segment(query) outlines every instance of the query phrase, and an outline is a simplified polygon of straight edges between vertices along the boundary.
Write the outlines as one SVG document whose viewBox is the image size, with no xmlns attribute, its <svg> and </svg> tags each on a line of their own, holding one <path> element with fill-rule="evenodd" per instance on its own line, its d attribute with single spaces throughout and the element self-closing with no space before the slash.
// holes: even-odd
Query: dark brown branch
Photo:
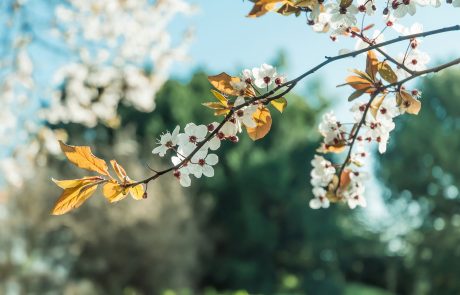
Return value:
<svg viewBox="0 0 460 295">
<path fill-rule="evenodd" d="M 421 33 L 398 37 L 388 41 L 372 45 L 366 48 L 345 54 L 332 57 L 326 57 L 326 60 L 297 77 L 278 86 L 264 94 L 255 97 L 236 107 L 233 107 L 221 122 L 205 139 L 198 143 L 194 150 L 178 164 L 157 172 L 153 175 L 145 179 L 135 183 L 128 184 L 127 187 L 134 186 L 138 184 L 147 184 L 151 181 L 156 179 L 162 175 L 168 173 L 181 167 L 185 164 L 208 142 L 219 132 L 225 123 L 229 121 L 235 112 L 240 109 L 256 102 L 268 103 L 271 101 L 282 97 L 291 91 L 297 84 L 300 81 L 332 62 L 343 59 L 356 56 L 374 49 L 378 49 L 385 46 L 414 38 L 423 37 L 447 32 L 460 30 L 460 25 L 453 26 Z M 389 87 L 395 86 L 399 86 L 403 83 L 421 75 L 431 72 L 432 71 L 426 70 L 427 71 L 413 72 L 412 78 L 403 80 L 403 81 L 385 86 L 379 92 Z M 342 172 L 350 158 L 352 148 L 359 130 L 364 123 L 365 117 L 361 121 L 357 129 L 348 153 L 347 158 L 340 170 Z M 366 114 L 373 99 L 372 97 L 365 112 Z M 444 68 L 440 66 L 434 69 L 436 72 Z M 277 94 L 277 92 L 286 87 L 286 89 Z"/>
<path fill-rule="evenodd" d="M 460 57 L 447 63 L 431 68 L 421 71 L 416 72 L 412 75 L 400 81 L 390 84 L 383 86 L 375 91 L 371 96 L 366 107 L 362 117 L 357 126 L 354 134 L 352 138 L 352 142 L 350 143 L 348 152 L 346 157 L 343 163 L 340 167 L 338 175 L 339 180 L 336 189 L 336 193 L 340 186 L 341 176 L 344 170 L 348 164 L 351 158 L 352 151 L 360 130 L 365 123 L 366 117 L 369 110 L 374 99 L 385 90 L 389 88 L 395 88 L 399 89 L 403 84 L 417 77 L 431 73 L 435 73 L 453 66 L 460 64 Z"/>
</svg>

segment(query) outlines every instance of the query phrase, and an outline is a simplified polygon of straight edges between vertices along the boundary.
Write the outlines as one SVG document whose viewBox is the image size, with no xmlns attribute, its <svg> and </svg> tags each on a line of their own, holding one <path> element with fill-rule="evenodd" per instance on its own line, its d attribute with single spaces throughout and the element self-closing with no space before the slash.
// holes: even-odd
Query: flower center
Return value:
<svg viewBox="0 0 460 295">
<path fill-rule="evenodd" d="M 176 170 L 175 172 L 174 170 L 173 176 L 177 178 L 180 178 L 181 173 L 179 172 L 181 171 Z"/>
<path fill-rule="evenodd" d="M 204 166 L 206 163 L 204 159 L 199 159 L 198 163 L 200 166 Z"/>
<path fill-rule="evenodd" d="M 265 84 L 269 84 L 271 80 L 271 78 L 267 76 L 266 75 L 263 79 L 263 80 Z"/>
<path fill-rule="evenodd" d="M 240 111 L 239 109 L 236 113 L 238 117 L 243 117 L 244 113 L 244 111 L 240 109 Z"/>
<path fill-rule="evenodd" d="M 196 143 L 197 139 L 197 137 L 193 135 L 189 137 L 189 141 L 193 143 Z"/>
</svg>

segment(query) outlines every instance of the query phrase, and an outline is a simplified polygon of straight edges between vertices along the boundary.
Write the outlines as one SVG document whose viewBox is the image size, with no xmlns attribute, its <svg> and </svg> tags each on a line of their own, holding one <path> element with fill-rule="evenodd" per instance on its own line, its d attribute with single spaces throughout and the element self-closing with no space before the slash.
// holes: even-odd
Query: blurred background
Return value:
<svg viewBox="0 0 460 295">
<path fill-rule="evenodd" d="M 460 294 L 460 282 L 456 276 L 460 268 L 460 163 L 456 154 L 460 149 L 460 70 L 451 70 L 419 80 L 418 85 L 423 92 L 423 107 L 420 116 L 399 118 L 387 154 L 376 156 L 372 168 L 374 176 L 367 190 L 369 208 L 352 211 L 340 205 L 319 212 L 308 208 L 310 162 L 320 140 L 316 127 L 322 113 L 332 107 L 338 112 L 347 111 L 345 90 L 335 88 L 356 61 L 350 60 L 333 65 L 307 81 L 288 97 L 289 105 L 284 115 L 275 114 L 272 132 L 257 144 L 242 135 L 239 144 L 226 143 L 219 152 L 220 161 L 214 178 L 194 182 L 192 188 L 183 190 L 170 174 L 149 185 L 149 199 L 138 202 L 129 200 L 109 205 L 99 193 L 77 211 L 54 218 L 49 213 L 60 192 L 49 178 L 76 178 L 83 173 L 64 161 L 57 145 L 57 138 L 75 145 L 90 145 L 96 155 L 107 159 L 116 158 L 135 179 L 149 174 L 146 164 L 159 168 L 169 165 L 150 154 L 156 138 L 164 131 L 189 122 L 206 123 L 215 119 L 200 103 L 211 100 L 206 76 L 224 71 L 232 74 L 267 61 L 292 78 L 317 63 L 325 55 L 335 55 L 340 47 L 332 47 L 326 35 L 314 35 L 301 19 L 270 16 L 255 20 L 244 18 L 251 4 L 239 1 L 127 0 L 1 0 L 0 7 L 0 294 L 159 294 L 164 295 L 211 294 L 338 294 L 355 295 L 426 294 Z M 453 34 L 428 39 L 423 45 L 432 54 L 433 62 L 447 60 L 459 52 L 460 42 L 451 42 Z M 448 10 L 437 13 L 420 12 L 427 30 L 458 23 L 458 13 Z"/>
</svg>

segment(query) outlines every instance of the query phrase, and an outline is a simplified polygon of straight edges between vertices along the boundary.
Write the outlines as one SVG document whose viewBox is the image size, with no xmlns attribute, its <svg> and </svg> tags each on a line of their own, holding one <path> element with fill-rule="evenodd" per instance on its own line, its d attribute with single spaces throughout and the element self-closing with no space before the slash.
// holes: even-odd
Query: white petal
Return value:
<svg viewBox="0 0 460 295">
<path fill-rule="evenodd" d="M 208 165 L 216 165 L 218 162 L 218 156 L 215 154 L 209 154 L 206 158 L 205 160 Z"/>
<path fill-rule="evenodd" d="M 310 208 L 315 209 L 320 209 L 322 206 L 321 202 L 318 198 L 314 198 L 310 200 L 309 204 Z"/>
<path fill-rule="evenodd" d="M 203 125 L 199 125 L 199 127 L 198 125 L 194 131 L 194 135 L 195 133 L 196 137 L 200 139 L 205 137 L 206 136 L 208 131 L 207 126 Z"/>
<path fill-rule="evenodd" d="M 208 165 L 204 165 L 202 170 L 203 174 L 207 177 L 213 177 L 214 175 L 214 171 L 213 167 L 212 167 Z"/>
<path fill-rule="evenodd" d="M 221 140 L 217 137 L 216 136 L 212 138 L 208 143 L 208 145 L 209 149 L 214 150 L 212 151 L 219 149 L 221 145 Z"/>
<path fill-rule="evenodd" d="M 189 187 L 191 184 L 191 179 L 189 175 L 181 175 L 180 178 L 180 184 L 184 187 Z"/>
</svg>

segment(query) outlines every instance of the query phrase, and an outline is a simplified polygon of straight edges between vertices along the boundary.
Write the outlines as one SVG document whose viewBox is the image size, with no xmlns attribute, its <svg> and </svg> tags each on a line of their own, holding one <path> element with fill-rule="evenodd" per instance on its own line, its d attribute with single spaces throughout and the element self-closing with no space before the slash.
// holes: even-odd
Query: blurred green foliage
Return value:
<svg viewBox="0 0 460 295">
<path fill-rule="evenodd" d="M 296 95 L 288 96 L 289 106 L 283 115 L 273 110 L 273 128 L 267 137 L 255 143 L 242 134 L 238 143 L 225 142 L 218 153 L 220 161 L 214 178 L 194 180 L 191 188 L 182 191 L 171 175 L 164 176 L 151 185 L 148 200 L 140 202 L 128 200 L 109 206 L 99 197 L 93 199 L 74 213 L 58 218 L 47 216 L 58 190 L 46 179 L 50 176 L 76 177 L 75 171 L 58 161 L 51 161 L 43 179 L 37 176 L 37 182 L 48 184 L 46 188 L 32 185 L 12 202 L 10 223 L 4 223 L 0 249 L 17 249 L 21 244 L 27 256 L 25 262 L 5 261 L 0 254 L 0 277 L 9 278 L 4 283 L 0 279 L 0 293 L 14 276 L 25 293 L 91 294 L 232 295 L 263 294 L 389 295 L 394 294 L 460 294 L 460 282 L 455 278 L 460 262 L 460 206 L 458 196 L 460 172 L 456 154 L 460 147 L 458 132 L 460 127 L 460 73 L 451 71 L 433 78 L 425 78 L 423 84 L 424 98 L 422 112 L 418 117 L 406 116 L 397 119 L 399 128 L 393 132 L 388 153 L 379 157 L 377 172 L 385 186 L 379 215 L 374 216 L 371 209 L 350 211 L 346 206 L 338 205 L 326 210 L 315 211 L 308 208 L 310 162 L 320 139 L 316 127 L 321 113 L 327 107 L 317 87 L 310 87 L 306 99 Z M 115 130 L 100 126 L 90 130 L 75 125 L 59 126 L 68 129 L 72 144 L 84 143 L 93 146 L 96 154 L 109 159 L 115 155 L 135 178 L 147 174 L 146 163 L 154 167 L 169 165 L 169 158 L 157 162 L 151 154 L 156 138 L 164 131 L 189 122 L 206 123 L 216 120 L 212 112 L 199 104 L 212 99 L 205 73 L 198 72 L 187 82 L 169 81 L 158 95 L 156 109 L 152 114 L 139 113 L 125 106 L 121 110 L 122 127 Z M 369 203 L 379 201 L 380 191 L 370 186 Z M 35 259 L 50 265 L 50 270 L 37 273 Z M 121 146 L 138 146 L 122 157 L 116 150 Z"/>
<path fill-rule="evenodd" d="M 405 266 L 411 273 L 410 277 L 403 277 L 400 270 L 397 275 L 404 284 L 410 285 L 411 294 L 460 294 L 460 282 L 456 276 L 460 266 L 460 200 L 459 196 L 460 178 L 460 161 L 457 154 L 460 148 L 460 70 L 448 70 L 426 78 L 420 83 L 423 94 L 421 112 L 418 117 L 404 116 L 397 123 L 398 128 L 391 136 L 391 146 L 388 151 L 380 160 L 378 171 L 384 184 L 389 188 L 385 195 L 392 211 L 401 214 L 401 223 L 414 225 L 409 231 L 404 231 L 395 237 L 398 251 Z"/>
</svg>

